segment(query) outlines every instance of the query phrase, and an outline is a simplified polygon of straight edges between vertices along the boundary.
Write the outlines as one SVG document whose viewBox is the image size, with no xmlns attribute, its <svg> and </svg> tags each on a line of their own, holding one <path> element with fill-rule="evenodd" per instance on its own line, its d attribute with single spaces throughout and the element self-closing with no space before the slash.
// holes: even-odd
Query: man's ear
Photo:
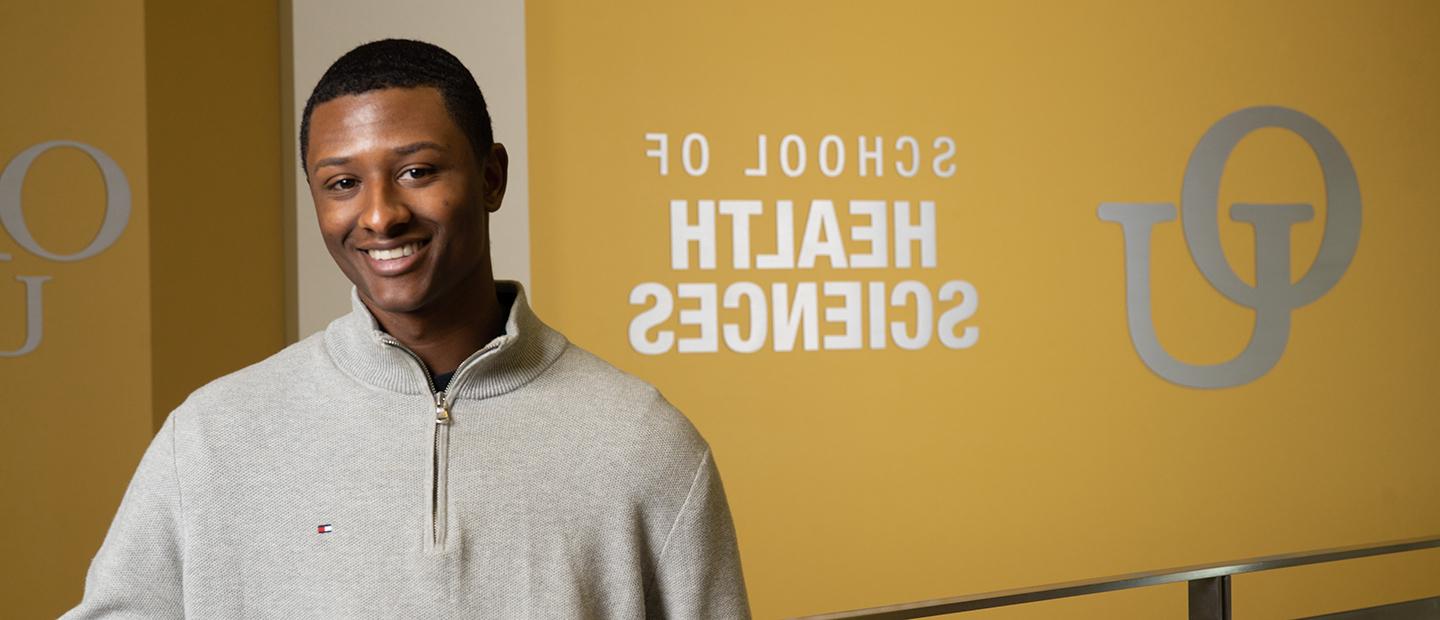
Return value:
<svg viewBox="0 0 1440 620">
<path fill-rule="evenodd" d="M 502 143 L 494 143 L 491 147 L 489 154 L 482 163 L 483 195 L 487 212 L 494 213 L 501 207 L 508 180 L 508 154 Z"/>
</svg>

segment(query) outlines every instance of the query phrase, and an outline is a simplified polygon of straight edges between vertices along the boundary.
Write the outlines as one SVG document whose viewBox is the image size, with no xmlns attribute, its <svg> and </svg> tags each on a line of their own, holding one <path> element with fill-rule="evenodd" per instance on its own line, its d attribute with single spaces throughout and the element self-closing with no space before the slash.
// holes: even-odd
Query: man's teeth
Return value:
<svg viewBox="0 0 1440 620">
<path fill-rule="evenodd" d="M 396 248 L 377 250 L 369 250 L 368 253 L 371 258 L 378 260 L 392 260 L 412 255 L 419 249 L 420 245 L 418 242 L 413 242 Z"/>
</svg>

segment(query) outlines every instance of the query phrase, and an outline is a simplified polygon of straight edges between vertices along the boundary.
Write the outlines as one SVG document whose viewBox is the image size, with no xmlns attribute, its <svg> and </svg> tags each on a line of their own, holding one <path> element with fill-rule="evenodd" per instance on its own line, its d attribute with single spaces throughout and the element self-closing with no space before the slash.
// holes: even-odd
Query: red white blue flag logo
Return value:
<svg viewBox="0 0 1440 620">
<path fill-rule="evenodd" d="M 317 533 L 324 534 L 333 532 L 333 526 L 330 524 L 321 524 L 317 526 Z"/>
</svg>

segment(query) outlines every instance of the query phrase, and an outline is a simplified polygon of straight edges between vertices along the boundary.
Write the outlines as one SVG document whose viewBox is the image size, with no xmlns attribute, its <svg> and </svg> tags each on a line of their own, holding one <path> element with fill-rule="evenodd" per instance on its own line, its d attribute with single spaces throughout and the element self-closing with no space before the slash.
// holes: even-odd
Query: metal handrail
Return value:
<svg viewBox="0 0 1440 620">
<path fill-rule="evenodd" d="M 1440 535 L 1386 542 L 1267 556 L 1243 560 L 1208 564 L 1022 588 L 807 616 L 805 620 L 880 619 L 907 619 L 962 612 L 1185 581 L 1190 583 L 1190 618 L 1230 618 L 1230 576 L 1238 574 L 1440 547 Z"/>
</svg>

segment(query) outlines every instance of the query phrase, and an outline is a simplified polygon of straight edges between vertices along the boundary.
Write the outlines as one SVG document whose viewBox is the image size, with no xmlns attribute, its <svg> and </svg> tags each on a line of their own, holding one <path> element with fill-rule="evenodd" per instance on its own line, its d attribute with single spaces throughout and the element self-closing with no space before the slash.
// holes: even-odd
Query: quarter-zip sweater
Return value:
<svg viewBox="0 0 1440 620">
<path fill-rule="evenodd" d="M 432 392 L 430 376 L 419 359 L 388 335 L 352 293 L 353 310 L 324 330 L 260 362 L 200 388 L 169 416 L 144 456 L 87 576 L 83 601 L 65 617 L 330 618 L 403 617 L 450 618 L 741 618 L 749 616 L 729 509 L 709 447 L 690 423 L 653 388 L 572 344 L 532 314 L 517 283 L 496 283 L 502 300 L 512 298 L 505 333 L 462 363 L 444 392 Z"/>
</svg>

